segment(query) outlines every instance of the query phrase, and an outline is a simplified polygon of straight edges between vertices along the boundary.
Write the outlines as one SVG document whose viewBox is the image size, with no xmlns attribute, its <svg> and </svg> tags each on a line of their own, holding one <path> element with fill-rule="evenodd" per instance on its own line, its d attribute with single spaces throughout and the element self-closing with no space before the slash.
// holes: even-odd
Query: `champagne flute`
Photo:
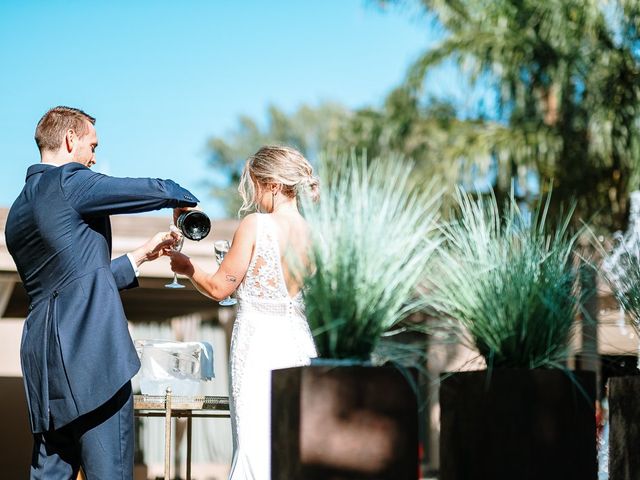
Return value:
<svg viewBox="0 0 640 480">
<path fill-rule="evenodd" d="M 230 246 L 230 242 L 227 240 L 219 240 L 214 242 L 214 246 L 217 264 L 221 265 L 225 255 L 229 252 Z M 224 299 L 218 302 L 221 306 L 231 306 L 236 304 L 237 300 L 229 295 Z"/>
<path fill-rule="evenodd" d="M 186 287 L 178 282 L 177 273 L 174 272 L 173 282 L 165 285 L 166 288 L 170 288 L 175 289 L 185 288 Z M 179 252 L 181 251 L 184 241 L 184 237 L 185 236 L 181 235 L 175 242 L 173 246 L 172 245 L 172 250 Z M 172 223 L 170 230 L 172 226 L 174 230 L 175 228 Z"/>
</svg>

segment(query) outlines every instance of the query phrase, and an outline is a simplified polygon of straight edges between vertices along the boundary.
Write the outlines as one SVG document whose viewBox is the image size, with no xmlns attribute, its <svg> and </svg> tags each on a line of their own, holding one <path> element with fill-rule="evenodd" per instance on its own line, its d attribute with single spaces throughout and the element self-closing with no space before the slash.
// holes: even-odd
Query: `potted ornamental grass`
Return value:
<svg viewBox="0 0 640 480">
<path fill-rule="evenodd" d="M 640 463 L 635 446 L 640 440 L 640 405 L 637 400 L 640 393 L 640 376 L 636 375 L 614 376 L 609 378 L 607 391 L 609 416 L 608 453 L 608 471 L 611 479 L 629 480 L 634 479 L 640 469 Z M 619 251 L 615 266 L 605 263 L 604 273 L 606 280 L 625 315 L 629 320 L 637 339 L 640 334 L 640 259 L 638 255 L 638 245 L 634 245 L 632 250 Z M 611 256 L 606 260 L 612 260 Z"/>
<path fill-rule="evenodd" d="M 441 420 L 440 453 L 440 480 L 571 478 L 596 479 L 595 421 L 594 416 L 595 378 L 591 372 L 572 372 L 566 367 L 577 316 L 588 292 L 578 290 L 579 268 L 588 268 L 573 255 L 578 235 L 570 231 L 571 210 L 556 223 L 548 219 L 549 196 L 531 212 L 523 211 L 517 204 L 512 194 L 501 210 L 494 196 L 477 198 L 458 190 L 456 219 L 443 226 L 444 246 L 440 251 L 429 294 L 431 306 L 447 331 L 453 333 L 458 340 L 476 350 L 486 364 L 486 370 L 467 372 L 449 372 L 441 375 L 440 396 Z"/>
<path fill-rule="evenodd" d="M 635 447 L 640 440 L 640 405 L 637 400 L 640 393 L 640 376 L 634 375 L 616 376 L 609 378 L 607 392 L 609 416 L 608 455 L 608 471 L 611 479 L 625 480 L 634 478 L 640 470 L 640 462 Z M 629 322 L 637 339 L 640 334 L 640 191 L 631 193 L 631 205 L 628 231 L 619 240 L 612 251 L 608 252 L 602 244 L 597 246 L 603 258 L 602 269 L 604 279 L 610 288 L 624 314 L 624 318 Z"/>
<path fill-rule="evenodd" d="M 416 478 L 418 470 L 418 412 L 414 372 L 402 366 L 381 365 L 381 359 L 393 359 L 393 352 L 406 356 L 408 346 L 400 345 L 394 350 L 391 339 L 407 316 L 421 308 L 425 300 L 416 291 L 427 275 L 440 241 L 436 222 L 440 196 L 432 194 L 431 189 L 412 183 L 412 164 L 400 158 L 367 160 L 353 155 L 332 164 L 325 174 L 319 204 L 304 204 L 304 214 L 311 228 L 310 268 L 305 271 L 304 297 L 307 317 L 320 356 L 310 366 L 273 371 L 272 380 L 272 473 L 274 479 L 313 479 L 317 478 L 380 479 Z"/>
</svg>

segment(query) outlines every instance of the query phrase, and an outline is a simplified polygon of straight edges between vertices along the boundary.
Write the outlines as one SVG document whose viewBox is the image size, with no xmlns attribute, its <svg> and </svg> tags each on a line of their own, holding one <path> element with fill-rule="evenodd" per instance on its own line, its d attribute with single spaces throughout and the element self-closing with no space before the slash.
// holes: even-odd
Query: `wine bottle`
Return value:
<svg viewBox="0 0 640 480">
<path fill-rule="evenodd" d="M 204 212 L 197 210 L 190 210 L 179 214 L 176 225 L 185 237 L 191 240 L 197 241 L 201 240 L 207 236 L 211 229 L 211 222 L 208 216 Z"/>
</svg>

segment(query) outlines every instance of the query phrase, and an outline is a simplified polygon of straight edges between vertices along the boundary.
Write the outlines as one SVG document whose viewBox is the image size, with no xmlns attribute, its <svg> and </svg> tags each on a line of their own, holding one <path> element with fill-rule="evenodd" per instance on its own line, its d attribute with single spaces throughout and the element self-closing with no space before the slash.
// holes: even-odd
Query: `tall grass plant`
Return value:
<svg viewBox="0 0 640 480">
<path fill-rule="evenodd" d="M 640 335 L 640 238 L 632 237 L 628 242 L 622 242 L 612 254 L 608 254 L 601 244 L 598 249 L 603 257 L 603 275 L 625 315 L 629 320 L 636 333 Z"/>
<path fill-rule="evenodd" d="M 555 225 L 551 225 L 548 218 L 549 197 L 531 212 L 523 212 L 518 206 L 512 194 L 504 208 L 500 209 L 495 197 L 477 199 L 459 190 L 456 197 L 459 210 L 457 220 L 443 226 L 446 247 L 440 250 L 438 265 L 430 286 L 429 300 L 439 318 L 444 319 L 444 327 L 478 351 L 489 367 L 518 368 L 563 367 L 568 356 L 570 340 L 573 334 L 576 316 L 586 293 L 577 290 L 579 267 L 572 252 L 578 236 L 569 232 L 570 211 Z"/>
<path fill-rule="evenodd" d="M 424 299 L 415 291 L 428 273 L 440 239 L 436 221 L 440 196 L 432 193 L 434 189 L 414 184 L 411 177 L 412 164 L 397 156 L 367 162 L 365 156 L 352 155 L 324 161 L 322 196 L 317 205 L 304 204 L 304 211 L 312 233 L 311 263 L 314 267 L 306 274 L 304 294 L 307 317 L 321 358 L 369 360 L 385 335 L 390 335 L 404 318 L 424 305 Z"/>
</svg>

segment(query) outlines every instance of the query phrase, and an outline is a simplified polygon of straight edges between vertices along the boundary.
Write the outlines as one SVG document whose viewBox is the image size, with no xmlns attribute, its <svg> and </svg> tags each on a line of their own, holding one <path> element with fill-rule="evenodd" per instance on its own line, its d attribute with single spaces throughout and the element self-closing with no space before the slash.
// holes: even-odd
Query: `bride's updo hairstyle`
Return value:
<svg viewBox="0 0 640 480">
<path fill-rule="evenodd" d="M 265 186 L 269 184 L 280 184 L 282 194 L 290 198 L 306 195 L 314 202 L 319 199 L 319 178 L 313 174 L 313 168 L 306 158 L 299 152 L 292 148 L 284 146 L 263 146 L 254 154 L 248 158 L 241 177 L 238 190 L 244 202 L 239 211 L 239 215 L 249 211 L 254 211 L 258 209 L 257 186 Z"/>
</svg>

